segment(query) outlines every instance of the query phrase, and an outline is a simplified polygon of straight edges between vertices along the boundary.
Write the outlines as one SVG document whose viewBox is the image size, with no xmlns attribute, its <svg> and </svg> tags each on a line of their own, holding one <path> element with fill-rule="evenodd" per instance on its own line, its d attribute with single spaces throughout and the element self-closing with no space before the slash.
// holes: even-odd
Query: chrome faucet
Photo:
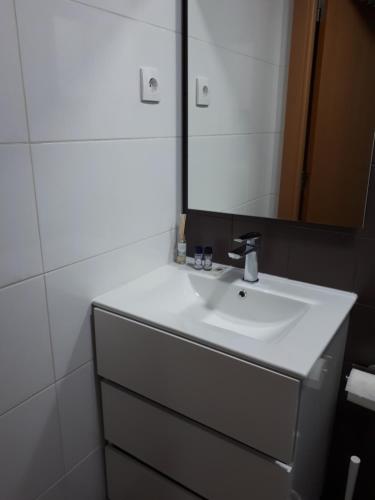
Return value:
<svg viewBox="0 0 375 500">
<path fill-rule="evenodd" d="M 259 281 L 258 274 L 258 259 L 257 254 L 259 247 L 259 242 L 261 237 L 261 233 L 251 232 L 241 236 L 233 240 L 238 243 L 242 243 L 241 246 L 228 252 L 229 258 L 236 260 L 241 260 L 245 258 L 245 262 L 244 275 L 243 279 L 248 282 L 255 283 Z"/>
</svg>

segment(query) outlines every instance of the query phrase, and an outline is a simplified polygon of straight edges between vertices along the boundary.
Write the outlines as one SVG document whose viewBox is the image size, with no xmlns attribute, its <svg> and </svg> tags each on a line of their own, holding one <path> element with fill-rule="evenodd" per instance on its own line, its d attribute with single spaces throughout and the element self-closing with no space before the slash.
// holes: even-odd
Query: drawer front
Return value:
<svg viewBox="0 0 375 500">
<path fill-rule="evenodd" d="M 299 381 L 222 353 L 182 338 L 99 309 L 94 310 L 98 374 L 190 418 L 227 435 L 285 463 L 292 463 L 299 394 Z"/>
<path fill-rule="evenodd" d="M 273 461 L 252 452 L 247 448 L 219 434 L 204 428 L 196 423 L 126 391 L 102 382 L 102 388 L 105 436 L 108 441 L 199 495 L 212 500 L 242 500 L 247 497 L 256 500 L 288 500 L 289 494 L 291 473 Z"/>
<path fill-rule="evenodd" d="M 105 454 L 106 456 L 106 465 L 108 494 L 109 500 L 143 500 L 147 499 L 158 500 L 198 500 L 202 498 L 197 496 L 134 459 L 107 445 Z"/>
</svg>

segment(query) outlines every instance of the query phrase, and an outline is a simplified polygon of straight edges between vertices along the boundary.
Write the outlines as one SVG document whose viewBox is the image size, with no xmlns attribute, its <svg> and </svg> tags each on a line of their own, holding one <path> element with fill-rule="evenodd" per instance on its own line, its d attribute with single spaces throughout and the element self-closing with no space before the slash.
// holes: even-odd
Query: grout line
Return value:
<svg viewBox="0 0 375 500">
<path fill-rule="evenodd" d="M 291 256 L 291 239 L 289 238 L 287 238 L 287 253 L 285 270 L 286 272 L 286 276 L 289 280 L 290 278 L 290 274 Z"/>
<path fill-rule="evenodd" d="M 151 235 L 129 243 L 95 254 L 69 263 L 55 268 L 50 270 L 45 271 L 45 275 L 48 276 L 48 275 L 56 272 L 76 264 L 85 262 L 93 258 L 99 257 L 114 252 L 124 249 L 131 246 L 148 240 L 171 232 L 175 229 L 175 225 L 173 227 L 155 234 Z"/>
<path fill-rule="evenodd" d="M 357 294 L 357 299 L 356 304 L 360 301 L 362 296 L 362 292 L 360 284 L 360 254 L 359 250 L 357 245 L 357 247 L 354 253 L 354 263 L 352 277 L 352 285 L 350 291 Z"/>
<path fill-rule="evenodd" d="M 45 258 L 43 250 L 41 232 L 41 227 L 39 209 L 38 203 L 36 186 L 35 173 L 33 157 L 32 151 L 31 144 L 29 144 L 29 153 L 31 165 L 33 185 L 34 197 L 35 206 L 37 221 L 37 225 L 39 240 L 40 251 L 42 268 L 43 272 L 45 272 Z"/>
<path fill-rule="evenodd" d="M 188 35 L 188 39 L 198 41 L 202 43 L 206 43 L 208 45 L 216 47 L 236 55 L 244 57 L 258 61 L 278 68 L 282 68 L 287 67 L 287 64 L 281 64 L 274 62 L 242 52 L 237 51 L 233 49 L 209 40 L 205 40 L 198 37 L 192 35 Z"/>
<path fill-rule="evenodd" d="M 56 376 L 56 365 L 54 352 L 53 348 L 52 333 L 51 321 L 50 316 L 50 310 L 47 291 L 46 277 L 47 276 L 43 275 L 44 288 L 46 304 L 49 333 L 50 346 L 50 350 L 52 362 L 54 379 L 56 384 L 57 379 Z"/>
<path fill-rule="evenodd" d="M 236 214 L 235 210 L 238 210 L 247 205 L 250 203 L 258 201 L 263 199 L 277 196 L 278 193 L 276 193 L 270 192 L 272 193 L 267 193 L 247 200 L 239 205 L 227 207 L 227 208 L 224 207 L 220 209 L 222 213 L 227 214 L 245 216 L 265 217 L 263 216 L 259 216 L 251 214 L 252 215 L 244 214 Z"/>
<path fill-rule="evenodd" d="M 44 276 L 44 272 L 33 275 L 29 276 L 28 276 L 25 278 L 12 282 L 6 284 L 2 286 L 0 286 L 0 292 L 7 289 L 8 288 L 18 285 L 37 278 L 42 277 Z"/>
<path fill-rule="evenodd" d="M 45 490 L 36 497 L 35 496 L 33 500 L 37 500 L 42 499 L 44 495 L 49 494 L 52 490 L 54 488 L 60 484 L 66 478 L 67 474 L 65 472 L 58 480 L 53 483 Z M 65 491 L 63 496 L 64 500 L 65 500 Z"/>
<path fill-rule="evenodd" d="M 257 132 L 249 132 L 233 133 L 229 133 L 207 134 L 189 134 L 187 139 L 191 138 L 212 137 L 222 137 L 237 136 L 241 136 L 262 135 L 282 135 L 282 131 L 261 131 Z"/>
<path fill-rule="evenodd" d="M 58 418 L 59 438 L 60 444 L 60 448 L 64 470 L 65 474 L 67 469 L 65 457 L 64 446 L 63 433 L 62 428 L 60 408 L 57 393 L 56 367 L 55 356 L 53 348 L 52 333 L 49 304 L 47 290 L 46 277 L 44 273 L 43 277 L 46 305 L 48 325 L 49 330 L 50 350 L 51 357 L 53 369 L 55 392 L 56 410 Z"/>
<path fill-rule="evenodd" d="M 98 451 L 103 449 L 103 447 L 102 446 L 98 446 L 76 464 L 70 469 L 62 476 L 34 499 L 34 500 L 38 500 L 42 498 L 44 495 L 48 493 L 54 488 L 61 483 L 68 477 L 70 473 L 76 469 L 77 467 L 81 465 L 95 453 Z"/>
<path fill-rule="evenodd" d="M 57 393 L 57 384 L 55 383 L 54 385 L 55 393 L 56 409 L 58 420 L 59 435 L 60 445 L 61 456 L 63 464 L 64 470 L 65 476 L 67 472 L 67 465 L 65 455 L 65 451 L 63 435 L 62 424 L 62 423 L 59 400 Z"/>
<path fill-rule="evenodd" d="M 365 235 L 367 234 L 362 235 L 361 232 L 359 232 L 357 236 L 356 234 L 356 238 L 359 242 L 361 240 L 372 241 L 372 243 L 375 239 L 375 235 L 371 236 L 372 235 Z M 359 229 L 359 231 L 364 231 L 363 230 L 363 229 Z"/>
<path fill-rule="evenodd" d="M 56 384 L 60 382 L 74 374 L 81 369 L 87 365 L 91 363 L 93 363 L 93 358 L 90 358 L 90 359 L 84 362 L 75 368 L 69 371 L 62 376 L 63 377 L 56 378 L 55 383 L 56 381 Z"/>
<path fill-rule="evenodd" d="M 13 9 L 16 29 L 17 43 L 17 48 L 19 60 L 20 69 L 20 73 L 22 86 L 23 98 L 25 114 L 26 125 L 27 129 L 28 139 L 27 143 L 29 143 L 31 135 L 30 132 L 30 126 L 28 113 L 25 84 L 23 68 L 21 48 L 21 45 L 19 29 L 19 25 L 16 6 L 16 0 L 13 0 Z"/>
<path fill-rule="evenodd" d="M 370 191 L 371 181 L 373 165 L 372 161 L 374 157 L 375 151 L 375 131 L 374 129 L 372 144 L 371 155 L 370 153 L 369 169 L 367 181 L 367 185 L 365 201 L 363 215 L 362 220 L 362 224 L 361 229 L 364 230 L 366 225 L 366 220 L 368 201 L 369 203 Z"/>
<path fill-rule="evenodd" d="M 267 193 L 248 200 L 247 200 L 239 205 L 237 205 L 234 207 L 230 207 L 226 210 L 229 210 L 233 208 L 233 210 L 238 209 L 250 203 L 274 196 L 278 195 L 277 194 L 277 193 L 270 192 L 272 193 Z M 232 212 L 232 214 L 236 215 L 236 214 Z"/>
<path fill-rule="evenodd" d="M 168 32 L 173 33 L 177 35 L 181 35 L 181 31 L 177 30 L 173 30 L 173 29 L 146 21 L 121 13 L 102 7 L 95 5 L 90 4 L 82 0 L 69 0 L 70 2 L 78 4 L 92 9 L 97 10 L 104 12 L 123 18 L 137 22 L 141 24 L 144 24 L 151 27 L 161 29 Z"/>
<path fill-rule="evenodd" d="M 315 223 L 309 223 L 304 221 L 298 220 L 292 220 L 274 219 L 274 221 L 282 223 L 291 224 L 295 230 L 318 232 L 322 232 L 344 236 L 352 237 L 357 240 L 362 239 L 362 237 L 357 233 L 362 229 L 358 228 L 354 228 L 343 226 L 334 226 Z M 375 239 L 370 237 L 369 239 Z"/>
<path fill-rule="evenodd" d="M 87 455 L 75 464 L 72 468 L 67 471 L 66 475 L 68 475 L 76 469 L 92 456 L 95 453 L 100 450 L 103 450 L 103 446 L 101 445 L 98 446 L 87 454 Z"/>
<path fill-rule="evenodd" d="M 180 139 L 183 137 L 180 135 L 176 135 L 172 136 L 149 136 L 141 137 L 143 136 L 135 137 L 113 138 L 104 138 L 82 139 L 50 140 L 34 141 L 30 141 L 31 145 L 56 144 L 86 143 L 109 142 L 119 142 L 134 141 L 157 140 L 165 140 Z M 71 0 L 69 1 L 75 1 Z"/>
<path fill-rule="evenodd" d="M 27 145 L 30 143 L 27 141 L 8 141 L 10 142 L 4 141 L 6 142 L 0 142 L 0 147 L 3 146 L 21 145 Z"/>
<path fill-rule="evenodd" d="M 42 277 L 46 277 L 48 275 L 79 263 L 85 262 L 100 256 L 115 252 L 120 250 L 150 239 L 158 237 L 171 232 L 175 231 L 175 225 L 169 229 L 143 238 L 139 240 L 134 241 L 121 246 L 113 248 L 97 254 L 89 256 L 77 261 L 72 262 L 56 268 L 33 275 L 27 277 L 14 282 L 8 283 L 3 286 L 0 286 L 0 292 L 6 289 L 23 283 L 36 278 Z"/>
<path fill-rule="evenodd" d="M 21 79 L 25 112 L 25 116 L 28 136 L 28 140 L 29 146 L 28 145 L 31 168 L 32 178 L 33 184 L 34 200 L 36 213 L 38 234 L 39 238 L 39 244 L 40 254 L 41 258 L 42 270 L 45 271 L 45 267 L 42 244 L 39 212 L 37 199 L 36 188 L 35 174 L 32 153 L 30 142 L 31 138 L 30 125 L 29 115 L 26 96 L 26 89 L 23 69 L 23 65 L 21 49 L 21 44 L 19 32 L 19 24 L 17 14 L 16 4 L 16 0 L 13 0 L 13 4 L 16 27 L 17 41 L 19 59 Z"/>
<path fill-rule="evenodd" d="M 359 298 L 355 304 L 355 306 L 361 306 L 359 307 L 369 309 L 375 313 L 375 304 L 373 305 L 366 303 L 361 302 L 360 296 Z M 353 292 L 356 293 L 358 293 L 358 291 Z"/>
<path fill-rule="evenodd" d="M 13 411 L 27 403 L 32 399 L 38 396 L 44 392 L 55 386 L 55 382 L 53 382 L 35 392 L 30 395 L 25 399 L 19 403 L 16 404 L 0 414 L 0 419 L 9 413 Z"/>
<path fill-rule="evenodd" d="M 56 387 L 58 383 L 65 379 L 90 363 L 93 363 L 93 357 L 83 363 L 77 367 L 68 372 L 61 377 L 56 379 L 51 383 L 34 392 L 20 402 L 12 406 L 6 410 L 0 413 L 0 419 L 8 413 L 16 409 L 29 401 L 40 394 L 53 387 L 54 386 Z"/>
</svg>

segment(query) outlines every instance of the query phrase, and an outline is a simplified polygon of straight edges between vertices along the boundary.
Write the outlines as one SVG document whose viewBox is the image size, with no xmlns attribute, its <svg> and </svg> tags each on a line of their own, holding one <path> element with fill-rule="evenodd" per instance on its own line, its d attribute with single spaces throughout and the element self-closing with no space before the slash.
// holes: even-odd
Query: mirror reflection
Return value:
<svg viewBox="0 0 375 500">
<path fill-rule="evenodd" d="M 188 167 L 187 197 L 189 209 L 276 218 L 351 227 L 361 227 L 364 217 L 375 127 L 375 3 L 361 0 L 230 0 L 188 0 L 187 64 L 188 86 Z"/>
</svg>

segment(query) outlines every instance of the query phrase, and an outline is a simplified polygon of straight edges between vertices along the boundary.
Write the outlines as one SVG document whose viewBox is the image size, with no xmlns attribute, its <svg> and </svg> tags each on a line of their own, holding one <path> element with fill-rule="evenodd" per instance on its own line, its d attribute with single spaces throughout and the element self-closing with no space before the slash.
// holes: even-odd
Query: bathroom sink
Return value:
<svg viewBox="0 0 375 500">
<path fill-rule="evenodd" d="M 325 349 L 335 333 L 347 316 L 356 299 L 355 294 L 302 283 L 260 273 L 259 283 L 251 284 L 242 280 L 242 271 L 229 267 L 217 267 L 213 272 L 197 271 L 188 265 L 169 264 L 94 300 L 94 305 L 208 345 L 226 352 L 302 377 L 307 376 L 316 360 Z"/>
<path fill-rule="evenodd" d="M 183 312 L 197 321 L 266 342 L 275 341 L 282 335 L 287 333 L 293 324 L 307 312 L 309 304 L 302 301 L 263 291 L 252 285 L 247 285 L 243 282 L 236 280 L 232 283 L 229 279 L 234 273 L 224 274 L 222 280 L 212 280 L 203 275 L 198 275 L 191 273 L 188 276 L 188 285 L 195 297 L 195 303 Z"/>
</svg>

